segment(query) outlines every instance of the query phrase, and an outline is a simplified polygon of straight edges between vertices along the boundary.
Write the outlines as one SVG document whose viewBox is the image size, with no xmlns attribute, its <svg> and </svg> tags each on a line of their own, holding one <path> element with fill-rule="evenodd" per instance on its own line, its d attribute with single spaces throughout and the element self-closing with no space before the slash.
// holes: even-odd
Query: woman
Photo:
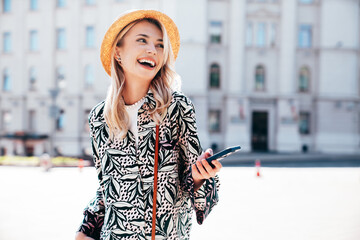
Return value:
<svg viewBox="0 0 360 240">
<path fill-rule="evenodd" d="M 211 148 L 203 153 L 198 139 L 194 108 L 190 100 L 181 93 L 173 90 L 177 77 L 173 67 L 180 45 L 179 34 L 176 25 L 166 14 L 152 10 L 138 10 L 125 13 L 112 24 L 105 35 L 101 48 L 101 56 L 102 64 L 112 81 L 106 99 L 93 108 L 89 116 L 89 121 L 95 166 L 97 170 L 100 186 L 95 197 L 84 210 L 84 219 L 75 239 L 147 239 L 151 237 L 158 239 L 189 239 L 191 225 L 192 209 L 195 209 L 198 223 L 202 223 L 218 200 L 217 192 L 219 184 L 216 174 L 223 166 L 216 160 L 212 161 L 216 168 L 211 167 L 205 159 L 213 154 Z"/>
</svg>

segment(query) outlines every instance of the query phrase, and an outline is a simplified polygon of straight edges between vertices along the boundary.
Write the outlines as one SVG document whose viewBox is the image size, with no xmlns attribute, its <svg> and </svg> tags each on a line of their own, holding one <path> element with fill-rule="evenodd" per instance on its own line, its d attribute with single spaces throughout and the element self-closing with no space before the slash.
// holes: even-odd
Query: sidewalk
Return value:
<svg viewBox="0 0 360 240">
<path fill-rule="evenodd" d="M 275 152 L 253 153 L 244 153 L 240 152 L 233 154 L 222 160 L 223 166 L 254 166 L 256 160 L 260 160 L 263 167 L 264 166 L 289 167 L 298 165 L 303 163 L 304 167 L 311 166 L 315 167 L 319 165 L 327 165 L 341 164 L 343 165 L 338 167 L 360 167 L 360 154 L 338 154 L 316 153 L 279 153 Z"/>
<path fill-rule="evenodd" d="M 261 177 L 256 177 L 255 168 L 242 168 L 226 167 L 219 174 L 221 185 L 219 195 L 220 201 L 202 225 L 198 225 L 194 218 L 191 239 L 196 240 L 327 240 L 360 240 L 360 168 L 261 168 Z M 74 239 L 74 234 L 82 219 L 82 210 L 95 193 L 98 185 L 96 172 L 94 168 L 85 168 L 81 171 L 75 168 L 55 168 L 48 172 L 44 172 L 42 168 L 16 167 L 10 167 L 2 166 L 0 170 L 0 189 L 2 193 L 0 200 L 0 239 L 9 240 L 57 240 Z"/>
</svg>

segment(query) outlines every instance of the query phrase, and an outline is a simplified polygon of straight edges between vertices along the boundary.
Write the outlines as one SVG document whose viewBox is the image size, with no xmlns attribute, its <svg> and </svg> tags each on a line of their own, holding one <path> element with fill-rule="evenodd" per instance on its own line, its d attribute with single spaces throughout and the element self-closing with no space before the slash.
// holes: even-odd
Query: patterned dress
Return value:
<svg viewBox="0 0 360 240">
<path fill-rule="evenodd" d="M 153 179 L 156 132 L 156 126 L 150 117 L 149 112 L 157 104 L 150 90 L 138 112 L 138 146 L 136 150 L 133 132 L 128 131 L 125 138 L 110 140 L 107 125 L 104 118 L 104 102 L 100 103 L 91 110 L 89 117 L 90 131 L 94 160 L 99 182 L 99 187 L 94 198 L 84 210 L 84 221 L 78 230 L 96 239 L 106 240 L 111 239 L 151 239 L 153 194 Z M 214 206 L 218 201 L 218 194 L 219 182 L 217 177 L 206 180 L 200 189 L 194 193 L 194 184 L 191 172 L 191 166 L 202 152 L 197 132 L 194 107 L 190 100 L 180 92 L 173 92 L 171 103 L 159 128 L 158 188 L 157 192 L 156 239 L 189 239 L 193 209 L 196 211 L 197 223 L 201 224 Z"/>
</svg>

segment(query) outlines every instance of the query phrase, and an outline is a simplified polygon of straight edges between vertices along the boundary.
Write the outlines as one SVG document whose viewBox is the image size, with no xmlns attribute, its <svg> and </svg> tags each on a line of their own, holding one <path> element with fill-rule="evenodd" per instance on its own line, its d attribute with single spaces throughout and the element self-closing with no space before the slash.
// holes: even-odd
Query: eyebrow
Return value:
<svg viewBox="0 0 360 240">
<path fill-rule="evenodd" d="M 142 36 L 148 38 L 149 38 L 149 36 L 145 34 L 139 34 L 135 36 Z M 159 39 L 157 40 L 163 42 L 163 40 L 161 39 Z"/>
</svg>

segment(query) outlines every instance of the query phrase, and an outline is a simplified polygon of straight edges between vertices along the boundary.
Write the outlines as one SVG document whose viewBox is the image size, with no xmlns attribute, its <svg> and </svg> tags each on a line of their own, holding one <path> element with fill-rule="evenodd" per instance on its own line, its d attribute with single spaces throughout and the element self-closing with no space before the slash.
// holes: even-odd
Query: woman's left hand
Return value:
<svg viewBox="0 0 360 240">
<path fill-rule="evenodd" d="M 194 182 L 194 189 L 195 191 L 199 189 L 206 179 L 212 178 L 215 177 L 216 173 L 219 172 L 222 167 L 221 163 L 217 160 L 213 160 L 211 163 L 216 167 L 212 168 L 206 159 L 213 155 L 213 153 L 212 149 L 207 149 L 203 154 L 198 157 L 198 159 L 195 164 L 192 165 L 192 175 Z"/>
</svg>

